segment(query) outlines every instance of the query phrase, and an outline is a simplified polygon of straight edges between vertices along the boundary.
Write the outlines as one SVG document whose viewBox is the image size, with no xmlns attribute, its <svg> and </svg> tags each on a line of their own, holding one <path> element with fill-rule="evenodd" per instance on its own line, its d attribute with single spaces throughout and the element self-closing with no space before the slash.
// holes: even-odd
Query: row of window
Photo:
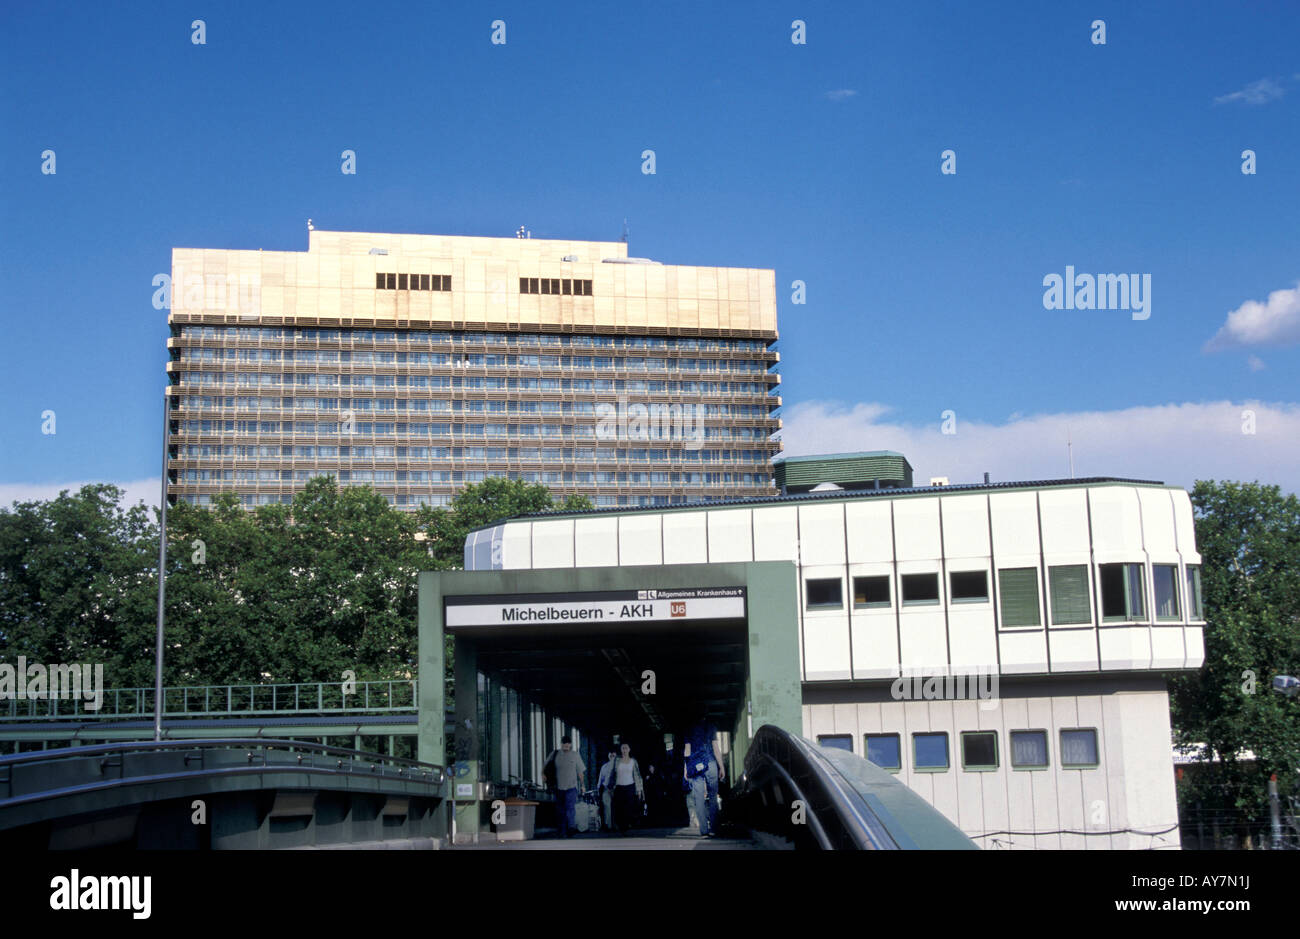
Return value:
<svg viewBox="0 0 1300 939">
<path fill-rule="evenodd" d="M 684 424 L 674 426 L 660 425 L 645 428 L 644 432 L 620 434 L 616 426 L 603 427 L 599 424 L 556 424 L 472 423 L 463 425 L 439 423 L 430 425 L 427 432 L 433 436 L 466 435 L 504 437 L 551 437 L 558 438 L 615 440 L 619 438 L 659 442 L 704 441 L 765 441 L 770 435 L 770 429 L 712 425 Z M 352 399 L 341 399 L 322 399 L 298 398 L 294 408 L 260 407 L 255 405 L 223 406 L 183 401 L 181 410 L 243 410 L 257 412 L 268 410 L 290 410 L 313 413 L 342 411 L 365 412 L 403 411 L 425 413 L 444 409 L 427 407 L 428 402 L 422 400 Z"/>
<path fill-rule="evenodd" d="M 763 352 L 769 345 L 761 340 L 717 338 L 526 333 L 457 332 L 416 329 L 390 330 L 236 326 L 184 325 L 179 328 L 181 337 L 201 339 L 223 338 L 238 341 L 260 341 L 265 340 L 376 343 L 449 343 L 489 345 L 537 345 L 541 346 L 640 350 L 645 349 Z"/>
<path fill-rule="evenodd" d="M 584 379 L 377 375 L 295 375 L 291 373 L 245 373 L 192 371 L 178 373 L 177 385 L 191 387 L 208 387 L 230 385 L 241 387 L 332 387 L 337 386 L 358 387 L 397 387 L 566 392 L 643 393 L 690 395 L 719 394 L 773 395 L 765 382 L 645 381 L 618 379 Z"/>
<path fill-rule="evenodd" d="M 626 449 L 604 448 L 473 447 L 287 445 L 185 444 L 173 447 L 175 457 L 214 459 L 232 458 L 266 460 L 289 459 L 434 460 L 494 460 L 608 462 L 667 462 L 671 459 L 686 460 L 689 454 L 714 451 L 678 451 L 665 448 L 638 448 Z M 743 455 L 742 460 L 763 451 L 734 450 L 729 452 Z"/>
<path fill-rule="evenodd" d="M 202 349 L 182 348 L 178 350 L 178 362 L 209 362 L 228 361 L 274 363 L 290 362 L 312 364 L 409 364 L 460 367 L 560 368 L 635 371 L 734 372 L 765 372 L 770 365 L 765 360 L 650 356 L 606 356 L 527 353 L 485 353 L 354 351 L 329 351 L 282 349 Z"/>
<path fill-rule="evenodd" d="M 527 277 L 519 278 L 521 294 L 592 296 L 593 281 L 589 279 L 566 279 Z"/>
<path fill-rule="evenodd" d="M 178 472 L 174 481 L 190 483 L 209 482 L 258 482 L 307 481 L 318 476 L 333 476 L 341 482 L 434 483 L 477 483 L 492 478 L 519 480 L 532 483 L 560 483 L 578 485 L 634 486 L 641 485 L 674 485 L 708 487 L 727 485 L 766 485 L 770 480 L 763 474 L 726 473 L 606 472 L 516 471 L 504 472 L 476 471 L 362 470 L 324 471 L 318 469 L 302 470 L 248 469 L 191 469 Z"/>
<path fill-rule="evenodd" d="M 452 279 L 450 275 L 443 275 L 392 273 L 382 273 L 376 272 L 376 289 L 428 291 L 437 291 L 448 292 L 452 290 Z"/>
<path fill-rule="evenodd" d="M 1059 731 L 1059 766 L 1063 769 L 1094 769 L 1100 766 L 1098 735 L 1096 728 L 1066 728 Z M 1017 770 L 1043 770 L 1050 768 L 1049 735 L 1043 728 L 1009 731 L 1010 767 Z M 962 731 L 960 735 L 961 767 L 965 772 L 982 772 L 997 770 L 1002 765 L 998 733 L 994 731 Z M 948 732 L 918 732 L 912 734 L 912 771 L 917 772 L 944 772 L 951 768 Z M 864 734 L 865 758 L 882 768 L 894 772 L 902 770 L 901 734 L 896 733 Z M 852 735 L 820 735 L 817 740 L 821 746 L 853 751 Z"/>
<path fill-rule="evenodd" d="M 176 422 L 178 433 L 220 433 L 224 425 L 235 425 L 228 430 L 235 433 L 292 434 L 315 434 L 346 437 L 355 434 L 399 435 L 444 438 L 545 438 L 551 440 L 615 440 L 618 434 L 600 434 L 593 425 L 469 423 L 459 424 L 440 422 L 386 422 L 352 421 L 350 430 L 346 422 L 314 421 L 266 421 L 238 420 L 232 421 L 182 420 Z M 681 434 L 651 433 L 633 439 L 659 443 L 747 441 L 762 441 L 768 436 L 765 432 L 745 433 L 743 429 L 727 430 L 706 428 L 701 436 L 685 436 Z M 686 447 L 684 452 L 701 454 L 715 451 L 693 450 Z M 389 410 L 384 408 L 356 408 L 360 411 Z M 681 456 L 683 460 L 696 461 L 695 456 Z M 751 451 L 763 454 L 766 460 L 766 451 Z"/>
<path fill-rule="evenodd" d="M 289 422 L 257 421 L 186 421 L 177 421 L 173 434 L 256 434 L 341 436 L 350 438 L 370 435 L 389 436 L 432 436 L 430 428 L 443 426 L 411 422 L 400 423 L 359 421 L 353 424 L 353 434 L 342 430 L 339 423 L 303 421 Z M 768 451 L 744 449 L 685 449 L 671 452 L 677 462 L 740 462 L 767 463 Z M 419 459 L 415 454 L 427 450 L 433 459 L 450 459 L 451 450 L 472 450 L 477 448 L 423 447 L 410 447 L 411 459 Z M 619 450 L 618 461 L 628 460 L 627 451 Z M 661 462 L 648 456 L 631 461 Z M 486 450 L 508 449 L 512 451 L 517 448 L 482 448 Z M 607 457 L 597 456 L 590 459 L 603 460 Z M 478 425 L 462 425 L 468 429 Z M 466 436 L 476 435 L 467 431 Z M 478 436 L 487 436 L 479 431 Z"/>
<path fill-rule="evenodd" d="M 179 403 L 179 409 L 263 409 L 268 410 L 317 409 L 336 410 L 340 408 L 410 410 L 434 413 L 524 415 L 589 416 L 593 418 L 601 416 L 598 403 L 589 401 L 519 400 L 466 400 L 454 398 L 376 399 L 317 398 L 300 396 L 292 397 L 183 395 L 173 399 Z M 720 404 L 700 402 L 686 405 L 682 413 L 683 420 L 694 421 L 701 418 L 720 420 L 761 420 L 774 418 L 767 406 Z M 647 406 L 660 408 L 655 413 L 672 418 L 674 414 L 667 404 L 656 402 Z"/>
<path fill-rule="evenodd" d="M 683 504 L 687 502 L 711 502 L 725 500 L 730 496 L 658 496 L 642 495 L 628 496 L 596 495 L 593 500 L 598 507 L 660 507 Z M 407 494 L 381 493 L 389 504 L 403 509 L 424 506 L 445 506 L 450 504 L 452 496 L 448 494 L 426 493 Z M 290 493 L 241 493 L 238 499 L 244 507 L 254 507 L 259 505 L 290 504 L 294 498 Z M 205 506 L 213 504 L 214 495 L 206 494 L 185 494 L 178 497 L 178 501 L 187 504 Z"/>
<path fill-rule="evenodd" d="M 1146 565 L 1139 563 L 1115 563 L 1097 565 L 1102 623 L 1147 622 L 1152 618 L 1147 614 Z M 1088 564 L 1048 566 L 1047 585 L 1050 625 L 1088 624 L 1093 621 Z M 1043 625 L 1039 591 L 1041 575 L 1038 567 L 997 569 L 1000 622 L 1003 627 L 1037 627 Z M 1184 606 L 1178 564 L 1152 564 L 1155 622 L 1182 622 Z M 950 571 L 948 597 L 950 605 L 991 603 L 988 570 Z M 899 574 L 898 594 L 901 607 L 940 605 L 940 575 L 936 572 Z M 893 605 L 891 595 L 892 575 L 852 576 L 854 609 L 890 609 Z M 810 611 L 843 609 L 842 578 L 808 578 L 805 583 L 805 608 Z M 1186 565 L 1184 578 L 1186 609 L 1192 621 L 1203 620 L 1200 565 Z"/>
</svg>

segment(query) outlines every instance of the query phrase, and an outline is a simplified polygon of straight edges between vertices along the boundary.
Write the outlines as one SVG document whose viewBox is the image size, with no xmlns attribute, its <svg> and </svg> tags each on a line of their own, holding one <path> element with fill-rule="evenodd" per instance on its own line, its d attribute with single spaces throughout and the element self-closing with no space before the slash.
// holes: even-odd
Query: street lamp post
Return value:
<svg viewBox="0 0 1300 939">
<path fill-rule="evenodd" d="M 167 547 L 167 530 L 166 526 L 167 512 L 168 467 L 167 450 L 169 426 L 169 401 L 164 388 L 164 414 L 162 444 L 162 459 L 160 517 L 160 548 L 159 552 L 155 671 L 154 740 L 159 742 L 162 737 L 164 637 L 165 580 L 165 571 Z"/>
</svg>

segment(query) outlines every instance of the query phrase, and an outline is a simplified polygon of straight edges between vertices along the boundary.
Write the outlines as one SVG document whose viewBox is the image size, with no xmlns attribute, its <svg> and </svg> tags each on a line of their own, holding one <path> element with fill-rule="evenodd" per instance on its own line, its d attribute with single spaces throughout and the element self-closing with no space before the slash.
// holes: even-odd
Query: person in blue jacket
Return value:
<svg viewBox="0 0 1300 939">
<path fill-rule="evenodd" d="M 712 837 L 716 835 L 717 804 L 718 784 L 725 776 L 716 726 L 709 721 L 706 714 L 702 713 L 687 735 L 683 751 L 683 777 L 689 782 L 691 794 L 701 837 Z"/>
</svg>

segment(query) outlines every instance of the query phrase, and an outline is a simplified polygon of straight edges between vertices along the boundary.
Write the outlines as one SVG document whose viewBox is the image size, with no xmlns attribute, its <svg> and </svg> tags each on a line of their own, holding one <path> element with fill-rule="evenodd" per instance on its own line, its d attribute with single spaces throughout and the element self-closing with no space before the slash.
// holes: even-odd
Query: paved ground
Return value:
<svg viewBox="0 0 1300 939">
<path fill-rule="evenodd" d="M 754 850 L 760 847 L 750 839 L 730 838 L 701 838 L 695 828 L 663 829 L 635 829 L 626 836 L 604 832 L 594 833 L 580 833 L 568 839 L 558 839 L 554 829 L 543 829 L 536 832 L 536 837 L 529 841 L 497 842 L 493 834 L 480 835 L 479 844 L 457 846 L 456 850 L 462 850 L 466 847 L 489 850 Z"/>
</svg>

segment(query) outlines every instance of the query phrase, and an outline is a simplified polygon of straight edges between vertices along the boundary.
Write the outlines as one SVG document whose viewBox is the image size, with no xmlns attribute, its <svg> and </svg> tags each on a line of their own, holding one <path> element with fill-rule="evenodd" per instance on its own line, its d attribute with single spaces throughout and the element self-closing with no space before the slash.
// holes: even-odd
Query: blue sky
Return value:
<svg viewBox="0 0 1300 939">
<path fill-rule="evenodd" d="M 1300 490 L 1300 226 L 1295 217 L 1300 187 L 1300 8 L 1293 4 L 833 4 L 800 0 L 790 3 L 534 4 L 241 3 L 7 6 L 0 14 L 0 284 L 5 338 L 0 353 L 0 501 L 90 479 L 156 487 L 166 314 L 151 307 L 153 275 L 169 271 L 172 246 L 306 250 L 306 218 L 323 229 L 509 236 L 523 224 L 537 237 L 616 239 L 628 218 L 631 253 L 666 262 L 776 269 L 787 453 L 887 448 L 906 452 L 922 480 L 1065 476 L 1068 431 L 1078 473 L 1152 477 L 1188 485 L 1197 477 L 1260 479 Z M 1076 271 L 1151 275 L 1151 318 L 1140 322 L 1122 310 L 1044 310 L 1044 276 Z M 339 173 L 342 150 L 357 152 L 357 175 Z M 943 150 L 956 151 L 957 175 L 940 174 Z M 641 174 L 643 149 L 656 150 L 657 174 Z M 506 21 L 506 45 L 490 43 L 492 20 Z M 791 43 L 792 20 L 806 21 L 807 44 Z M 193 19 L 206 21 L 206 45 L 190 42 Z M 1257 174 L 1240 172 L 1245 148 L 1257 152 Z M 56 411 L 57 434 L 40 433 L 44 410 Z M 43 150 L 55 150 L 57 173 L 41 174 Z M 1106 45 L 1092 44 L 1093 20 L 1106 21 Z M 793 280 L 806 282 L 807 303 L 791 303 Z M 957 433 L 940 432 L 950 409 Z"/>
</svg>

